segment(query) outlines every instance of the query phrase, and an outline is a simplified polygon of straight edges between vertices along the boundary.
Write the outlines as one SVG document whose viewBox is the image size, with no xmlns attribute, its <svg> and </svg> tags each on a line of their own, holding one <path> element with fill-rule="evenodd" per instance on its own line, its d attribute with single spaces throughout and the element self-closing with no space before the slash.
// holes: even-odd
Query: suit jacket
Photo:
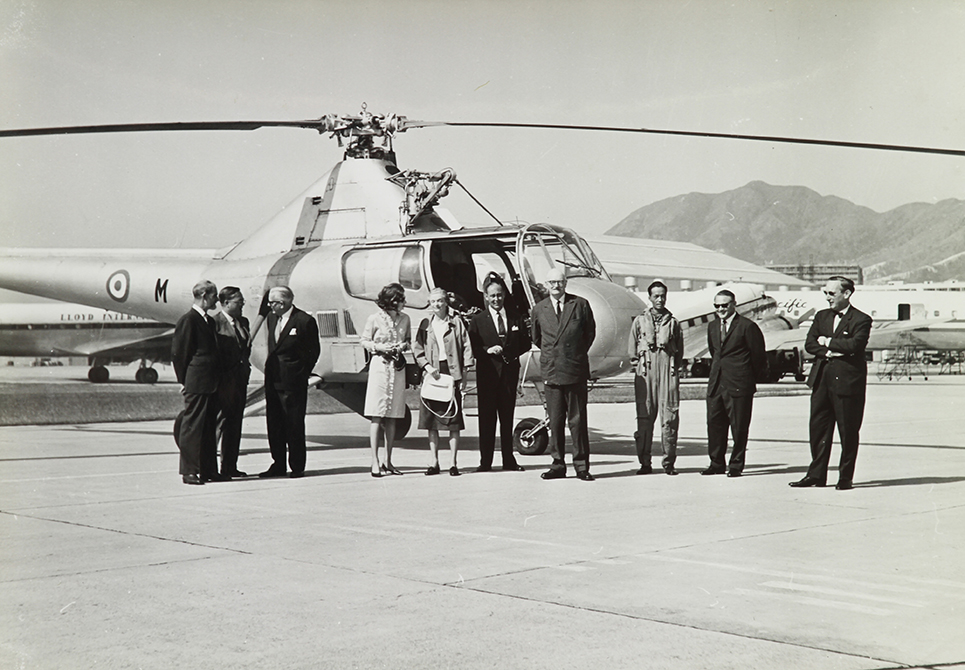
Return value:
<svg viewBox="0 0 965 670">
<path fill-rule="evenodd" d="M 869 340 L 872 323 L 872 317 L 851 306 L 842 318 L 836 331 L 833 326 L 835 312 L 831 309 L 821 310 L 815 315 L 807 336 L 805 346 L 806 351 L 816 357 L 808 379 L 808 386 L 815 388 L 822 374 L 827 375 L 831 390 L 836 394 L 844 396 L 865 394 L 867 379 L 867 363 L 865 359 L 865 351 Z M 827 347 L 818 344 L 817 340 L 820 335 L 832 338 Z M 829 352 L 843 354 L 840 356 L 826 357 Z"/>
<path fill-rule="evenodd" d="M 236 320 L 247 334 L 247 341 L 242 341 L 236 329 L 222 311 L 218 311 L 213 318 L 217 335 L 223 377 L 228 380 L 247 383 L 250 373 L 251 332 L 248 319 L 242 316 Z"/>
<path fill-rule="evenodd" d="M 287 391 L 307 390 L 307 382 L 320 354 L 320 344 L 318 327 L 314 318 L 296 307 L 292 307 L 292 312 L 285 327 L 276 343 L 275 330 L 279 317 L 272 313 L 267 317 L 268 339 L 268 350 L 265 366 L 266 383 L 271 383 L 275 389 Z"/>
<path fill-rule="evenodd" d="M 566 385 L 588 380 L 590 376 L 588 352 L 595 337 L 595 322 L 589 303 L 582 297 L 565 294 L 561 317 L 557 318 L 551 296 L 535 304 L 532 313 L 532 340 L 540 349 L 540 366 L 543 382 L 555 385 Z"/>
<path fill-rule="evenodd" d="M 185 393 L 196 394 L 209 394 L 217 391 L 220 373 L 220 359 L 213 320 L 208 322 L 193 307 L 177 321 L 172 343 L 172 360 L 178 381 L 184 386 Z"/>
<path fill-rule="evenodd" d="M 739 314 L 735 314 L 729 330 L 721 343 L 720 319 L 713 321 L 708 325 L 708 347 L 712 358 L 708 384 L 708 395 L 723 393 L 732 396 L 742 396 L 753 395 L 756 391 L 756 383 L 765 379 L 767 375 L 767 362 L 764 338 L 760 329 L 755 322 Z"/>
<path fill-rule="evenodd" d="M 529 351 L 531 344 L 530 333 L 521 317 L 506 309 L 506 330 L 504 343 L 500 339 L 491 313 L 488 307 L 481 312 L 474 315 L 469 323 L 469 336 L 476 362 L 477 383 L 489 385 L 505 376 L 517 378 L 520 366 L 519 356 Z M 488 354 L 488 349 L 498 345 L 503 346 L 503 353 L 499 356 Z"/>
</svg>

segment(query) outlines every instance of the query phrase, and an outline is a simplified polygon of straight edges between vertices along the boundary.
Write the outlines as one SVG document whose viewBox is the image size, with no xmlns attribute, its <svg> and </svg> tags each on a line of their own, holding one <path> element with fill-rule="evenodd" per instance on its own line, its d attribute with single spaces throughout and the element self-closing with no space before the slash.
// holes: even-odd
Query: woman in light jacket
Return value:
<svg viewBox="0 0 965 670">
<path fill-rule="evenodd" d="M 408 315 L 401 311 L 405 303 L 405 290 L 399 283 L 393 283 L 384 287 L 380 292 L 376 302 L 380 310 L 368 317 L 360 338 L 362 346 L 371 354 L 364 407 L 364 416 L 370 419 L 371 475 L 376 478 L 386 474 L 402 475 L 400 471 L 392 465 L 391 456 L 397 422 L 405 416 L 405 374 L 403 353 L 409 349 L 411 337 L 410 322 Z M 380 463 L 378 452 L 380 443 L 384 437 L 385 447 L 385 463 Z"/>
<path fill-rule="evenodd" d="M 435 475 L 440 473 L 438 454 L 439 430 L 448 427 L 451 458 L 449 472 L 450 476 L 458 476 L 457 455 L 460 432 L 464 427 L 461 391 L 462 382 L 466 377 L 468 369 L 475 365 L 467 330 L 461 319 L 450 315 L 448 297 L 445 290 L 436 287 L 429 295 L 429 306 L 432 314 L 420 324 L 413 347 L 416 362 L 426 374 L 438 379 L 441 374 L 451 375 L 454 380 L 455 411 L 453 416 L 447 418 L 446 404 L 423 400 L 420 410 L 419 428 L 428 430 L 431 464 L 425 475 Z"/>
</svg>

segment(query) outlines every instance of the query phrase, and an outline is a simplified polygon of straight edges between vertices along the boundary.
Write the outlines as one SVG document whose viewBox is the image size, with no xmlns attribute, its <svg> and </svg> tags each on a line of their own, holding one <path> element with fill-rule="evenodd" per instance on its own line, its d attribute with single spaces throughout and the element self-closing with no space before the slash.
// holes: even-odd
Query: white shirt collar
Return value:
<svg viewBox="0 0 965 670">
<path fill-rule="evenodd" d="M 192 308 L 196 311 L 203 317 L 207 317 L 206 311 L 202 309 L 202 308 L 195 304 L 192 304 Z"/>
</svg>

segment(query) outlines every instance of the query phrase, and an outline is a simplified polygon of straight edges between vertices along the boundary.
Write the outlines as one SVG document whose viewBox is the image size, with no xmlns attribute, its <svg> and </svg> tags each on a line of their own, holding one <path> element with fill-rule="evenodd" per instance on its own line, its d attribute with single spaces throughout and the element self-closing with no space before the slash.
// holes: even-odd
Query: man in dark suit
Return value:
<svg viewBox="0 0 965 670">
<path fill-rule="evenodd" d="M 541 475 L 544 480 L 566 477 L 564 423 L 568 420 L 573 446 L 573 465 L 579 479 L 590 482 L 594 479 L 589 470 L 589 444 L 587 414 L 587 383 L 590 374 L 588 352 L 595 337 L 595 321 L 589 304 L 585 299 L 565 292 L 567 281 L 564 271 L 555 267 L 546 274 L 550 295 L 535 305 L 532 312 L 532 340 L 540 350 L 540 365 L 550 426 L 550 447 L 553 458 L 552 467 Z"/>
<path fill-rule="evenodd" d="M 193 287 L 193 304 L 191 309 L 177 321 L 172 343 L 172 360 L 185 402 L 185 408 L 181 419 L 178 443 L 180 454 L 179 472 L 185 484 L 198 485 L 218 479 L 216 429 L 218 407 L 217 403 L 220 363 L 214 322 L 206 313 L 217 303 L 217 287 L 210 281 L 202 280 Z"/>
<path fill-rule="evenodd" d="M 218 389 L 218 402 L 219 406 L 218 429 L 221 445 L 221 474 L 224 479 L 248 476 L 237 468 L 248 383 L 251 367 L 249 358 L 251 347 L 249 321 L 242 314 L 245 301 L 240 288 L 230 286 L 222 289 L 218 295 L 222 309 L 213 316 L 218 339 L 219 352 L 221 357 L 221 378 Z"/>
<path fill-rule="evenodd" d="M 811 369 L 807 383 L 811 390 L 809 434 L 812 459 L 806 477 L 789 485 L 793 487 L 825 487 L 835 424 L 837 426 L 842 449 L 836 490 L 850 490 L 852 485 L 866 394 L 867 372 L 865 353 L 873 321 L 871 317 L 850 305 L 850 298 L 855 289 L 853 281 L 844 277 L 837 276 L 829 279 L 823 290 L 830 308 L 816 313 L 806 339 L 805 350 L 816 357 Z"/>
<path fill-rule="evenodd" d="M 484 283 L 484 295 L 487 305 L 485 310 L 474 315 L 469 324 L 469 335 L 476 364 L 480 461 L 478 472 L 486 472 L 492 469 L 495 442 L 497 417 L 500 425 L 500 441 L 503 471 L 522 471 L 523 467 L 516 462 L 513 450 L 513 423 L 520 369 L 519 356 L 531 349 L 530 335 L 521 317 L 505 308 L 506 288 L 499 275 L 490 275 Z"/>
<path fill-rule="evenodd" d="M 287 286 L 270 288 L 268 304 L 271 311 L 267 317 L 268 337 L 268 350 L 265 367 L 266 411 L 268 437 L 273 463 L 260 477 L 278 477 L 286 475 L 286 449 L 292 478 L 304 476 L 306 457 L 305 422 L 309 377 L 320 354 L 319 327 L 312 316 L 293 306 L 294 295 Z"/>
<path fill-rule="evenodd" d="M 741 477 L 745 464 L 745 457 L 751 419 L 753 399 L 757 381 L 765 379 L 767 372 L 766 353 L 763 334 L 757 324 L 736 312 L 736 297 L 731 291 L 723 289 L 714 297 L 714 306 L 718 319 L 708 324 L 708 346 L 712 359 L 706 398 L 709 465 L 701 474 L 710 475 L 727 473 L 729 477 Z M 733 445 L 728 470 L 725 466 L 728 429 L 732 432 Z"/>
</svg>

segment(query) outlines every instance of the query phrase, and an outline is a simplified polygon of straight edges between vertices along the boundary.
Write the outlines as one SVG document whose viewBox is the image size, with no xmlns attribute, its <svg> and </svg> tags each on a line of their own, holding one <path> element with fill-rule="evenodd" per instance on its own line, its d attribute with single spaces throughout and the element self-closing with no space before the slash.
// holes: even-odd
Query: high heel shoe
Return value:
<svg viewBox="0 0 965 670">
<path fill-rule="evenodd" d="M 388 473 L 394 475 L 403 475 L 403 472 L 402 472 L 393 466 L 391 465 L 386 465 L 385 467 Z"/>
<path fill-rule="evenodd" d="M 379 469 L 373 469 L 370 473 L 372 477 L 379 478 L 383 476 L 382 473 L 381 468 Z"/>
</svg>

